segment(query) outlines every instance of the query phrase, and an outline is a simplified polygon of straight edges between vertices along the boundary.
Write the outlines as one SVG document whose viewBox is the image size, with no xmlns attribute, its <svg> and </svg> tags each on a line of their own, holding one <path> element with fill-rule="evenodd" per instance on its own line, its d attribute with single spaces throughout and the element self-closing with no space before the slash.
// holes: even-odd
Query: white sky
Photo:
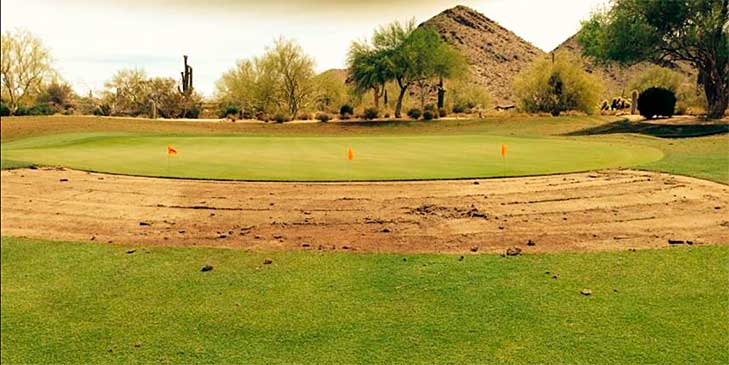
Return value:
<svg viewBox="0 0 729 365">
<path fill-rule="evenodd" d="M 279 36 L 294 39 L 315 59 L 317 71 L 344 67 L 347 48 L 352 40 L 368 37 L 376 27 L 394 20 L 404 21 L 414 17 L 417 22 L 422 22 L 448 8 L 461 4 L 479 11 L 543 50 L 549 51 L 578 30 L 580 22 L 607 0 L 463 0 L 459 1 L 351 0 L 268 0 L 262 3 L 252 0 L 110 0 L 106 1 L 80 0 L 2 0 L 0 18 L 2 31 L 19 27 L 27 29 L 42 39 L 52 52 L 56 67 L 79 93 L 98 92 L 115 71 L 123 68 L 136 67 L 145 69 L 150 76 L 179 77 L 183 54 L 188 54 L 193 67 L 196 89 L 206 95 L 212 95 L 215 81 L 239 59 L 259 55 Z"/>
</svg>

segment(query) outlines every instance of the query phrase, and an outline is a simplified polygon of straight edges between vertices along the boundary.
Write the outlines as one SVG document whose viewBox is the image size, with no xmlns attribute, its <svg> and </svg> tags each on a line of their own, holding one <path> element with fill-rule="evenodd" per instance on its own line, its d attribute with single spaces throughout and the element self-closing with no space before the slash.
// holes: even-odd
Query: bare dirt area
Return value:
<svg viewBox="0 0 729 365">
<path fill-rule="evenodd" d="M 518 246 L 526 253 L 639 249 L 694 244 L 729 244 L 729 186 L 693 178 L 650 172 L 623 170 L 517 178 L 446 181 L 359 183 L 296 183 L 228 182 L 162 179 L 109 175 L 62 169 L 19 169 L 2 171 L 2 234 L 23 237 L 144 245 L 225 247 L 255 250 L 279 250 L 286 249 L 371 252 L 429 253 L 503 253 L 507 247 Z"/>
</svg>

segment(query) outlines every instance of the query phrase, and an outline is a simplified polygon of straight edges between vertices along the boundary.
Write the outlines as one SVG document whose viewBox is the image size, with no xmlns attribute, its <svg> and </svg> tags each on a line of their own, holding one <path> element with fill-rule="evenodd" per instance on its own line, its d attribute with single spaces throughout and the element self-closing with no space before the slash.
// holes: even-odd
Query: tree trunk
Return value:
<svg viewBox="0 0 729 365">
<path fill-rule="evenodd" d="M 426 83 L 425 81 L 421 81 L 418 83 L 420 90 L 420 97 L 421 111 L 424 111 L 425 105 L 425 93 L 426 95 L 425 89 Z"/>
<path fill-rule="evenodd" d="M 400 87 L 400 92 L 397 101 L 395 109 L 395 117 L 397 118 L 401 118 L 402 104 L 405 94 L 408 88 L 409 84 L 407 84 L 403 85 L 401 81 L 398 80 L 398 84 Z"/>
<path fill-rule="evenodd" d="M 707 99 L 707 119 L 721 119 L 724 115 L 729 104 L 729 85 L 721 79 L 720 75 L 714 75 L 711 73 L 703 73 L 703 83 L 704 89 Z"/>
<path fill-rule="evenodd" d="M 373 86 L 374 103 L 374 107 L 377 109 L 379 109 L 380 91 L 379 87 L 375 86 L 374 88 Z"/>
</svg>

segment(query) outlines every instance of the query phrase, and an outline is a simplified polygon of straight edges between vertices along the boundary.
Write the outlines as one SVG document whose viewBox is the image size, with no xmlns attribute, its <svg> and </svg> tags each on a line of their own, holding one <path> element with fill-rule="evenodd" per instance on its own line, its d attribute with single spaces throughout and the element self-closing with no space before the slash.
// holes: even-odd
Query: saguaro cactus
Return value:
<svg viewBox="0 0 729 365">
<path fill-rule="evenodd" d="M 192 67 L 188 65 L 188 56 L 184 54 L 184 70 L 181 74 L 181 88 L 178 87 L 178 89 L 183 95 L 188 96 L 192 93 L 193 89 L 193 71 Z"/>
</svg>

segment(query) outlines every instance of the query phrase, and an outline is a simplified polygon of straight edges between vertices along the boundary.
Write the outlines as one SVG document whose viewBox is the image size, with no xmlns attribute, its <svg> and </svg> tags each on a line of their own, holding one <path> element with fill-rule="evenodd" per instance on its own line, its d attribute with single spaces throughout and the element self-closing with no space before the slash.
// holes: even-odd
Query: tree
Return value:
<svg viewBox="0 0 729 365">
<path fill-rule="evenodd" d="M 306 55 L 301 47 L 292 41 L 280 38 L 275 41 L 273 48 L 269 49 L 264 59 L 266 62 L 270 62 L 276 72 L 281 84 L 281 89 L 288 111 L 293 119 L 301 108 L 306 105 L 314 90 L 312 80 L 314 73 L 314 63 L 313 59 Z"/>
<path fill-rule="evenodd" d="M 348 89 L 343 79 L 336 74 L 338 70 L 330 70 L 319 74 L 314 77 L 313 82 L 315 86 L 315 96 L 314 98 L 315 106 L 319 111 L 336 112 L 337 108 L 348 101 Z"/>
<path fill-rule="evenodd" d="M 415 80 L 413 66 L 413 59 L 417 51 L 412 45 L 407 43 L 416 29 L 414 20 L 410 20 L 408 23 L 402 24 L 398 22 L 394 22 L 382 27 L 378 28 L 375 32 L 372 40 L 374 47 L 380 54 L 379 62 L 384 73 L 387 74 L 389 80 L 395 80 L 400 90 L 395 109 L 395 117 L 400 119 L 401 115 L 403 98 L 408 88 Z"/>
<path fill-rule="evenodd" d="M 104 101 L 112 107 L 112 114 L 117 115 L 124 115 L 137 116 L 144 113 L 148 110 L 148 106 L 147 76 L 144 70 L 140 69 L 123 69 L 116 73 L 110 80 L 105 83 L 106 90 L 103 97 Z"/>
<path fill-rule="evenodd" d="M 223 74 L 216 84 L 216 97 L 220 103 L 240 107 L 244 114 L 264 114 L 269 116 L 285 108 L 287 113 L 294 116 L 313 99 L 316 89 L 313 80 L 314 75 L 313 60 L 294 42 L 283 39 L 277 39 L 272 48 L 268 48 L 263 56 L 247 60 L 239 60 L 236 66 Z"/>
<path fill-rule="evenodd" d="M 693 65 L 698 71 L 699 76 L 696 82 L 704 88 L 707 100 L 707 118 L 722 118 L 729 104 L 729 0 L 695 0 L 673 1 L 614 0 L 612 8 L 595 14 L 583 24 L 578 40 L 586 54 L 602 62 L 616 62 L 622 64 L 630 64 L 641 61 L 649 61 L 659 64 L 667 62 L 684 61 Z"/>
<path fill-rule="evenodd" d="M 37 97 L 38 102 L 51 105 L 55 111 L 72 111 L 78 98 L 76 94 L 68 83 L 59 80 L 55 80 L 42 89 L 42 93 Z"/>
<path fill-rule="evenodd" d="M 13 115 L 21 106 L 26 106 L 41 93 L 43 85 L 51 79 L 56 73 L 51 66 L 52 61 L 49 49 L 44 46 L 41 40 L 25 30 L 17 30 L 3 32 L 1 39 L 0 73 L 2 89 L 2 98 L 7 100 L 10 111 Z"/>
<path fill-rule="evenodd" d="M 580 61 L 567 52 L 560 52 L 554 55 L 554 61 L 549 57 L 543 57 L 537 60 L 526 69 L 517 75 L 514 81 L 514 93 L 518 100 L 521 109 L 527 112 L 548 112 L 557 117 L 562 111 L 573 110 L 582 111 L 589 114 L 593 113 L 598 104 L 601 82 L 595 77 L 585 72 Z"/>
<path fill-rule="evenodd" d="M 379 108 L 379 103 L 380 97 L 384 94 L 387 81 L 392 79 L 387 58 L 389 52 L 385 49 L 375 49 L 366 42 L 353 42 L 350 48 L 347 59 L 348 81 L 354 85 L 354 90 L 359 93 L 364 93 L 371 89 L 373 92 L 375 108 Z"/>
</svg>

